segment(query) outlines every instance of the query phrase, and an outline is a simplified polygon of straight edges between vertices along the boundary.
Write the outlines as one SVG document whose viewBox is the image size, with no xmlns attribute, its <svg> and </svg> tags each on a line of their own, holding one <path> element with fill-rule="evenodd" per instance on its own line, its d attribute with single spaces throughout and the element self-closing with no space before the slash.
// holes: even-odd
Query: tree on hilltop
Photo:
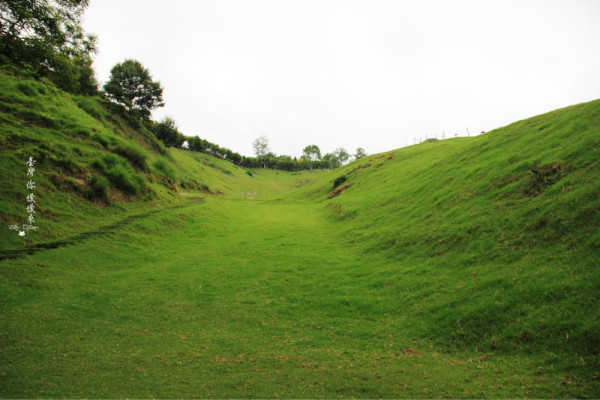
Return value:
<svg viewBox="0 0 600 400">
<path fill-rule="evenodd" d="M 105 93 L 110 100 L 125 107 L 128 111 L 132 111 L 139 114 L 144 118 L 149 118 L 152 111 L 156 108 L 164 106 L 162 95 L 163 89 L 159 82 L 154 82 L 148 70 L 138 60 L 126 60 L 122 63 L 117 64 L 112 68 L 110 79 L 104 86 Z"/>
</svg>

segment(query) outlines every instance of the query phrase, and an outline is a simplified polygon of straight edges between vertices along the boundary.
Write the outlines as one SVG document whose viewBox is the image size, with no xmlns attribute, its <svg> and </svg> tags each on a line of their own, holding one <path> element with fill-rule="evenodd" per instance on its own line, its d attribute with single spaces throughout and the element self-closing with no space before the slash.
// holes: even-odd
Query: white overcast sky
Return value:
<svg viewBox="0 0 600 400">
<path fill-rule="evenodd" d="M 414 137 L 466 135 L 467 127 L 472 134 L 497 128 L 515 121 L 569 105 L 600 98 L 600 0 L 388 0 L 92 0 L 84 16 L 84 29 L 99 36 L 99 51 L 94 60 L 97 77 L 102 85 L 108 78 L 113 65 L 126 59 L 138 59 L 163 86 L 166 106 L 154 112 L 153 119 L 171 116 L 186 136 L 196 135 L 245 155 L 253 155 L 252 141 L 265 134 L 274 153 L 299 156 L 306 145 L 317 144 L 323 154 L 341 146 L 353 153 L 358 146 L 373 154 L 413 144 Z"/>
</svg>

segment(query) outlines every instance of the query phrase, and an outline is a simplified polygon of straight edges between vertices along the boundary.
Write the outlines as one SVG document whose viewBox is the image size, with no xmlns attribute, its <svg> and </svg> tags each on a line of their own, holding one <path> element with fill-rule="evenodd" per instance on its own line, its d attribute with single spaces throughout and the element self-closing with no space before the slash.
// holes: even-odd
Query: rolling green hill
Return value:
<svg viewBox="0 0 600 400">
<path fill-rule="evenodd" d="M 347 242 L 367 254 L 382 254 L 396 265 L 411 265 L 407 268 L 391 269 L 374 281 L 385 292 L 395 293 L 403 304 L 418 303 L 418 308 L 409 310 L 421 325 L 419 332 L 461 346 L 468 344 L 483 349 L 521 350 L 536 351 L 540 348 L 596 354 L 600 348 L 599 312 L 597 305 L 600 281 L 598 272 L 600 245 L 600 100 L 528 119 L 474 138 L 461 138 L 423 144 L 369 157 L 324 177 L 308 195 L 326 205 Z M 331 191 L 330 180 L 344 175 L 347 189 L 334 199 L 326 200 Z M 410 284 L 402 283 L 410 277 Z"/>
<path fill-rule="evenodd" d="M 1 214 L 3 224 L 0 267 L 0 395 L 5 398 L 61 397 L 308 398 L 358 397 L 415 398 L 599 397 L 600 393 L 600 311 L 598 307 L 600 238 L 600 101 L 577 105 L 512 124 L 474 138 L 459 138 L 418 145 L 366 157 L 333 171 L 287 172 L 261 169 L 248 171 L 204 154 L 165 148 L 144 128 L 111 111 L 98 99 L 68 95 L 46 83 L 0 74 Z M 26 157 L 36 158 L 36 197 L 38 230 L 21 237 L 7 227 L 26 219 Z"/>
</svg>

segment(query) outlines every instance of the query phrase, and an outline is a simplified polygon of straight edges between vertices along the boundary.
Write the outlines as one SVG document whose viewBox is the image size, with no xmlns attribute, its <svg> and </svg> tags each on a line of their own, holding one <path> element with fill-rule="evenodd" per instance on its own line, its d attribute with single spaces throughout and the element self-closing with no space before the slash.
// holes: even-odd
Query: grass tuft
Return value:
<svg viewBox="0 0 600 400">
<path fill-rule="evenodd" d="M 174 180 L 176 176 L 176 170 L 172 163 L 171 163 L 163 157 L 159 157 L 154 161 L 152 165 L 163 178 L 168 178 Z"/>
<path fill-rule="evenodd" d="M 134 195 L 140 193 L 145 186 L 143 178 L 129 170 L 125 167 L 121 165 L 113 165 L 107 169 L 105 173 L 109 181 L 118 189 L 127 194 Z"/>
<path fill-rule="evenodd" d="M 148 169 L 147 160 L 148 156 L 147 152 L 135 144 L 119 141 L 113 151 L 123 156 L 129 160 L 131 164 L 137 167 L 143 171 L 147 171 Z"/>
<path fill-rule="evenodd" d="M 96 199 L 107 200 L 109 192 L 109 182 L 107 178 L 103 176 L 99 175 L 92 175 L 89 184 L 89 188 L 86 193 L 86 196 L 91 199 Z"/>
</svg>

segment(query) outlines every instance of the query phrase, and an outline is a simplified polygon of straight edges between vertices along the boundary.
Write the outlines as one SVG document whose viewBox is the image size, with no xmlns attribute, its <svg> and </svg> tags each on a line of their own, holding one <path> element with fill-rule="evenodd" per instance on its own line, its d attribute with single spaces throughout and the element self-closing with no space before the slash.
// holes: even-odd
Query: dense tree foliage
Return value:
<svg viewBox="0 0 600 400">
<path fill-rule="evenodd" d="M 164 143 L 166 147 L 173 147 L 171 146 L 179 147 L 184 142 L 185 138 L 179 131 L 173 119 L 169 117 L 165 117 L 161 122 L 154 123 L 151 129 L 155 136 Z M 191 146 L 190 140 L 188 143 L 191 149 Z"/>
<path fill-rule="evenodd" d="M 108 99 L 123 106 L 129 111 L 138 114 L 144 118 L 148 118 L 153 109 L 164 106 L 162 95 L 163 89 L 159 82 L 154 82 L 148 70 L 138 60 L 126 60 L 122 63 L 117 64 L 112 68 L 109 80 L 104 86 L 104 90 Z"/>
<path fill-rule="evenodd" d="M 97 84 L 91 64 L 90 55 L 94 53 L 96 37 L 85 34 L 80 24 L 82 13 L 88 4 L 88 0 L 1 0 L 0 5 L 0 65 L 13 65 L 38 77 L 50 77 L 61 89 L 80 94 L 96 94 Z"/>
</svg>

